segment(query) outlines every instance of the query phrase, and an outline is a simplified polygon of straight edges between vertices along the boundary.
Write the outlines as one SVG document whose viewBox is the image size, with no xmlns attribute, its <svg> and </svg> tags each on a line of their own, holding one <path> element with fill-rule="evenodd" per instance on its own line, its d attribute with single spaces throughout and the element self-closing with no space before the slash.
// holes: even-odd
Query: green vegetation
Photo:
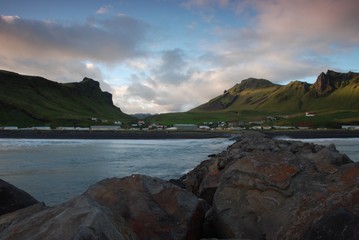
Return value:
<svg viewBox="0 0 359 240">
<path fill-rule="evenodd" d="M 239 126 L 251 126 L 250 122 L 261 121 L 264 126 L 273 126 L 280 125 L 284 126 L 337 128 L 343 125 L 359 125 L 359 73 L 339 73 L 330 71 L 319 75 L 317 81 L 313 84 L 304 83 L 299 81 L 294 81 L 284 86 L 275 84 L 265 79 L 256 79 L 252 78 L 244 80 L 219 96 L 187 112 L 152 115 L 144 120 L 149 124 L 154 123 L 170 126 L 177 123 L 188 123 L 201 125 L 205 123 L 227 122 Z M 111 94 L 100 90 L 99 83 L 91 79 L 85 78 L 82 82 L 61 84 L 40 77 L 26 76 L 0 70 L 0 126 L 16 126 L 20 127 L 41 126 L 58 127 L 56 126 L 87 127 L 93 125 L 112 125 L 116 121 L 121 121 L 125 127 L 136 121 L 133 117 L 125 114 L 118 108 L 113 105 Z M 312 112 L 315 116 L 305 116 L 305 112 Z"/>
<path fill-rule="evenodd" d="M 264 125 L 275 125 L 305 127 L 317 127 L 337 128 L 343 125 L 351 125 L 359 124 L 359 74 L 350 72 L 348 73 L 339 73 L 328 70 L 327 74 L 321 73 L 314 84 L 310 84 L 298 81 L 294 81 L 285 86 L 273 84 L 267 80 L 250 78 L 243 81 L 214 99 L 187 112 L 181 113 L 162 114 L 148 118 L 148 121 L 159 122 L 163 124 L 186 123 L 190 123 L 203 124 L 203 122 L 227 122 L 240 124 L 252 121 L 260 121 L 265 119 L 270 116 L 278 120 L 265 121 Z M 307 112 L 312 112 L 315 116 L 308 117 L 304 115 Z"/>
<path fill-rule="evenodd" d="M 91 79 L 85 78 L 81 83 L 73 83 L 61 84 L 39 77 L 27 76 L 5 71 L 0 71 L 0 125 L 7 126 L 29 127 L 32 126 L 49 126 L 54 127 L 59 126 L 84 127 L 92 125 L 97 125 L 112 124 L 116 121 L 120 121 L 125 124 L 129 123 L 133 118 L 125 114 L 112 103 L 112 95 L 106 92 L 102 92 L 99 86 L 99 83 Z"/>
</svg>

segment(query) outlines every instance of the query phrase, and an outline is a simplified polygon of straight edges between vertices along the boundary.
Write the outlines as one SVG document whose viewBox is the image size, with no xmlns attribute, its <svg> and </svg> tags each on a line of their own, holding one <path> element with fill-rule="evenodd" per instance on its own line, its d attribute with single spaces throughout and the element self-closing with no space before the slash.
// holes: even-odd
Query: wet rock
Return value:
<svg viewBox="0 0 359 240">
<path fill-rule="evenodd" d="M 140 175 L 133 175 L 120 180 L 116 179 L 108 179 L 100 182 L 88 190 L 85 195 L 92 199 L 113 213 L 115 219 L 121 217 L 128 225 L 130 230 L 140 239 L 198 239 L 201 233 L 201 229 L 205 211 L 205 204 L 197 198 L 193 194 L 163 180 Z"/>
<path fill-rule="evenodd" d="M 359 239 L 359 215 L 355 215 L 343 208 L 340 208 L 335 211 L 324 216 L 312 226 L 309 230 L 306 235 L 305 240 L 320 240 L 324 239 L 329 240 L 352 240 Z"/>
<path fill-rule="evenodd" d="M 262 239 L 302 239 L 309 230 L 318 220 L 340 208 L 344 208 L 351 214 L 357 216 L 359 209 L 359 164 L 353 162 L 345 155 L 338 152 L 334 146 L 326 147 L 310 143 L 269 139 L 258 134 L 251 134 L 243 133 L 239 140 L 223 153 L 206 161 L 205 167 L 198 178 L 198 168 L 181 178 L 188 189 L 198 189 L 194 193 L 210 202 L 213 208 L 210 216 L 212 226 L 215 226 L 215 233 L 211 233 L 213 237 L 223 238 Z M 196 179 L 194 188 L 190 179 Z M 325 226 L 329 221 L 322 221 Z"/>
<path fill-rule="evenodd" d="M 122 179 L 113 178 L 104 180 L 92 186 L 82 195 L 56 207 L 39 207 L 34 210 L 27 208 L 0 217 L 0 239 L 130 239 L 200 239 L 205 209 L 204 202 L 198 199 L 191 193 L 163 180 L 140 175 L 133 175 Z"/>
<path fill-rule="evenodd" d="M 237 142 L 221 153 L 213 155 L 190 172 L 177 180 L 170 180 L 177 185 L 159 179 L 140 175 L 134 175 L 120 179 L 106 179 L 92 186 L 82 195 L 59 206 L 47 207 L 40 203 L 0 216 L 0 239 L 151 239 L 229 239 L 304 239 L 308 240 L 331 239 L 358 239 L 359 220 L 359 163 L 354 163 L 345 155 L 338 152 L 334 145 L 327 147 L 295 141 L 274 140 L 257 133 L 244 132 L 239 138 Z"/>
<path fill-rule="evenodd" d="M 1 215 L 20 209 L 30 206 L 37 203 L 39 202 L 29 194 L 22 190 L 21 190 L 14 186 L 0 179 L 0 215 Z"/>
</svg>

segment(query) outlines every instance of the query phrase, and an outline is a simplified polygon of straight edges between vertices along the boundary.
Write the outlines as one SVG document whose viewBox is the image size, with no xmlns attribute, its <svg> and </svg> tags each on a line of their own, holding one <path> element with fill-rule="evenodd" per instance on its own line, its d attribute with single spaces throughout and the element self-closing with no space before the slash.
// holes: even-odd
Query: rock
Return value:
<svg viewBox="0 0 359 240">
<path fill-rule="evenodd" d="M 21 209 L 32 205 L 38 203 L 38 201 L 29 194 L 6 182 L 0 179 L 0 215 L 1 215 Z"/>
<path fill-rule="evenodd" d="M 104 180 L 92 186 L 82 195 L 61 205 L 53 207 L 37 206 L 23 209 L 0 217 L 0 239 L 86 239 L 200 239 L 202 224 L 205 211 L 205 205 L 191 193 L 163 180 L 140 175 L 133 175 L 122 179 L 113 178 Z"/>
<path fill-rule="evenodd" d="M 139 175 L 133 175 L 119 181 L 116 179 L 107 179 L 90 188 L 90 189 L 84 194 L 115 214 L 114 218 L 122 217 L 127 224 L 130 230 L 140 239 L 197 239 L 200 237 L 202 224 L 205 212 L 205 203 L 201 201 L 193 194 L 163 180 Z"/>
<path fill-rule="evenodd" d="M 215 226 L 215 233 L 205 233 L 205 237 L 255 239 L 303 239 L 314 224 L 329 214 L 343 207 L 350 214 L 357 216 L 359 212 L 359 163 L 354 163 L 345 155 L 338 152 L 333 145 L 328 147 L 294 141 L 286 141 L 270 139 L 260 134 L 244 133 L 238 140 L 224 152 L 207 160 L 197 168 L 180 178 L 188 190 L 195 190 L 194 193 L 212 203 L 212 213 L 206 219 L 206 226 Z M 323 225 L 330 225 L 328 221 L 322 220 Z"/>
<path fill-rule="evenodd" d="M 309 230 L 306 235 L 305 240 L 319 240 L 323 239 L 330 240 L 352 240 L 359 239 L 359 215 L 355 215 L 343 208 L 339 208 L 333 212 L 328 214 L 323 217 L 312 226 Z"/>
<path fill-rule="evenodd" d="M 233 145 L 221 153 L 213 155 L 190 172 L 179 179 L 168 182 L 155 178 L 139 175 L 134 175 L 120 179 L 116 178 L 106 179 L 92 186 L 80 196 L 58 206 L 47 207 L 40 203 L 0 216 L 0 239 L 74 239 L 78 240 L 93 239 L 201 239 L 217 239 L 300 239 L 311 240 L 328 239 L 353 240 L 359 238 L 359 163 L 354 163 L 345 155 L 338 152 L 334 145 L 326 147 L 314 144 L 295 141 L 274 140 L 257 133 L 244 132 Z"/>
</svg>

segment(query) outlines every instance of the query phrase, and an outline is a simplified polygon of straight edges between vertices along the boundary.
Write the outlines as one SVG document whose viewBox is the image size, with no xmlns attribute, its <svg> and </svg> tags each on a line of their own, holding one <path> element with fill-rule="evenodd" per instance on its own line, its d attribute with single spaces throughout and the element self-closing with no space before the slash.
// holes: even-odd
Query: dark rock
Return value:
<svg viewBox="0 0 359 240">
<path fill-rule="evenodd" d="M 324 216 L 311 227 L 306 235 L 305 240 L 323 240 L 321 239 L 330 240 L 352 240 L 359 239 L 359 215 L 355 215 L 343 208 L 340 208 L 335 211 Z"/>
<path fill-rule="evenodd" d="M 21 209 L 32 205 L 38 203 L 38 201 L 29 194 L 6 182 L 0 179 L 0 215 L 1 215 Z"/>
<path fill-rule="evenodd" d="M 213 156 L 179 179 L 168 182 L 155 178 L 139 175 L 134 175 L 120 179 L 106 179 L 92 186 L 82 195 L 56 207 L 46 207 L 41 203 L 0 216 L 0 239 L 74 239 L 78 240 L 93 239 L 198 239 L 202 237 L 208 239 L 304 239 L 308 240 L 331 239 L 359 239 L 359 163 L 352 162 L 346 155 L 339 153 L 333 145 L 327 147 L 295 141 L 274 140 L 257 133 L 245 132 L 227 150 Z"/>
<path fill-rule="evenodd" d="M 163 180 L 140 175 L 133 175 L 122 179 L 113 178 L 104 180 L 92 186 L 82 195 L 61 205 L 53 207 L 36 206 L 23 209 L 0 217 L 0 239 L 75 239 L 79 240 L 90 239 L 200 239 L 205 209 L 205 204 L 189 192 Z"/>
<path fill-rule="evenodd" d="M 216 230 L 212 237 L 227 238 L 260 239 L 302 239 L 310 227 L 321 218 L 340 208 L 344 208 L 351 214 L 357 215 L 359 211 L 359 164 L 353 162 L 345 155 L 338 152 L 334 146 L 326 147 L 314 144 L 295 141 L 286 141 L 270 139 L 255 133 L 243 133 L 237 142 L 226 151 L 215 157 L 208 159 L 197 168 L 181 178 L 188 189 L 213 204 L 212 223 Z"/>
</svg>

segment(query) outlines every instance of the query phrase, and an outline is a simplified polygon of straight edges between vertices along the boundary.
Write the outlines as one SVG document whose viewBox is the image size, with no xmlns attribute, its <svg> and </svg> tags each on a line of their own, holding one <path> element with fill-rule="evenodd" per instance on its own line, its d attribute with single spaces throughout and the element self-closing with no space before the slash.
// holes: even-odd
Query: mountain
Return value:
<svg viewBox="0 0 359 240">
<path fill-rule="evenodd" d="M 21 127 L 38 126 L 82 126 L 97 125 L 105 123 L 110 124 L 117 120 L 125 123 L 131 121 L 133 118 L 125 114 L 118 108 L 113 105 L 111 93 L 101 91 L 99 82 L 89 78 L 84 78 L 81 82 L 67 83 L 58 83 L 41 77 L 21 75 L 16 73 L 0 70 L 0 125 L 7 126 L 17 126 Z M 102 123 L 96 123 L 97 120 Z"/>
<path fill-rule="evenodd" d="M 264 79 L 249 78 L 242 81 L 206 103 L 199 106 L 187 112 L 183 113 L 161 114 L 150 119 L 153 121 L 158 121 L 164 123 L 197 123 L 221 121 L 228 122 L 240 122 L 261 121 L 267 117 L 271 117 L 275 116 L 277 120 L 269 124 L 321 127 L 338 127 L 343 124 L 359 124 L 359 73 L 350 72 L 346 73 L 341 73 L 329 70 L 325 73 L 321 73 L 313 84 L 299 81 L 293 81 L 285 85 L 276 84 Z M 305 112 L 312 112 L 316 117 L 309 118 L 305 116 Z"/>
</svg>

